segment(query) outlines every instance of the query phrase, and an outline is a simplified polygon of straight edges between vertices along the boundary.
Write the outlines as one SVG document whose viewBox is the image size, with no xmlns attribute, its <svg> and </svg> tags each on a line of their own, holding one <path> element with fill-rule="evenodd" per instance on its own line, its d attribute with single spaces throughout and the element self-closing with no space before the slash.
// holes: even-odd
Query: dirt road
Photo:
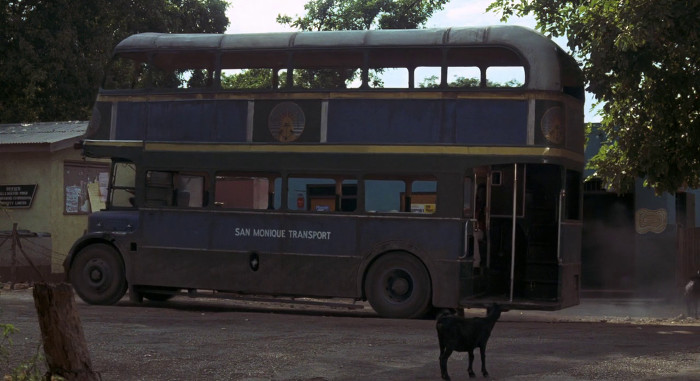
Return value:
<svg viewBox="0 0 700 381">
<path fill-rule="evenodd" d="M 438 349 L 434 323 L 430 320 L 398 320 L 377 318 L 370 309 L 352 310 L 298 306 L 294 308 L 245 302 L 179 298 L 167 303 L 136 306 L 123 299 L 116 307 L 90 306 L 77 301 L 94 368 L 102 374 L 103 380 L 439 380 Z M 700 325 L 697 321 L 668 318 L 654 319 L 631 317 L 574 316 L 567 313 L 523 313 L 511 311 L 503 314 L 493 333 L 488 350 L 487 361 L 492 380 L 685 380 L 700 379 Z M 0 323 L 13 323 L 20 331 L 13 335 L 14 344 L 10 349 L 10 367 L 36 353 L 40 335 L 30 290 L 0 293 Z M 449 368 L 453 380 L 467 379 L 467 355 L 460 353 L 450 357 Z M 469 310 L 468 314 L 483 314 L 481 310 Z M 480 363 L 477 356 L 475 367 L 478 371 Z"/>
</svg>

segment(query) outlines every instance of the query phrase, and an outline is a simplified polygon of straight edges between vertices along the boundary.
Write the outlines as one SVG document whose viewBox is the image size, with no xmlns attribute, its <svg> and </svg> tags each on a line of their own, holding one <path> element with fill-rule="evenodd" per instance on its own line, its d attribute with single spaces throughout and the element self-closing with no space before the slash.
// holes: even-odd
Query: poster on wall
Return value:
<svg viewBox="0 0 700 381">
<path fill-rule="evenodd" d="M 86 214 L 103 209 L 106 201 L 107 182 L 109 177 L 109 166 L 105 163 L 66 162 L 64 165 L 64 197 L 65 201 L 64 210 L 64 214 Z"/>
<path fill-rule="evenodd" d="M 34 196 L 37 188 L 37 184 L 31 184 L 29 185 L 0 185 L 0 206 L 7 208 L 30 208 L 33 202 Z"/>
</svg>

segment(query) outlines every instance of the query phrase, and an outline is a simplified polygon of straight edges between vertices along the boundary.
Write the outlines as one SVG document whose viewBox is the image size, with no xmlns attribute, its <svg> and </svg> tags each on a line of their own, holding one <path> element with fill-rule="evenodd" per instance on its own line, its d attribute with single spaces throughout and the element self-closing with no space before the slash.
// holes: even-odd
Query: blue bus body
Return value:
<svg viewBox="0 0 700 381">
<path fill-rule="evenodd" d="M 581 175 L 583 167 L 583 89 L 579 68 L 554 43 L 534 32 L 517 26 L 406 31 L 367 31 L 245 35 L 135 35 L 118 46 L 114 54 L 155 65 L 162 55 L 170 54 L 209 74 L 212 85 L 182 89 L 149 86 L 100 90 L 83 150 L 86 156 L 112 158 L 114 165 L 107 208 L 91 214 L 88 233 L 75 244 L 64 265 L 80 296 L 92 303 L 112 304 L 129 289 L 132 300 L 164 299 L 177 290 L 207 289 L 234 293 L 368 299 L 382 316 L 418 317 L 431 308 L 458 308 L 497 301 L 511 308 L 558 309 L 577 304 L 580 279 L 581 215 Z M 408 63 L 409 72 L 421 65 L 434 65 L 447 74 L 449 65 L 476 65 L 486 71 L 487 65 L 521 66 L 526 82 L 515 88 L 488 88 L 483 73 L 480 87 L 454 88 L 444 79 L 434 88 L 370 88 L 367 71 L 414 59 L 400 52 L 413 49 L 425 53 L 424 61 Z M 294 70 L 319 70 L 318 66 L 336 67 L 335 54 L 357 55 L 363 84 L 357 88 L 301 89 L 291 86 Z M 231 68 L 271 66 L 271 89 L 222 89 L 221 75 L 225 62 L 234 62 L 249 60 Z M 133 170 L 130 184 L 120 184 L 119 170 Z M 329 58 L 309 66 L 307 56 Z M 207 67 L 196 59 L 213 56 Z M 382 193 L 392 206 L 383 209 Z"/>
</svg>

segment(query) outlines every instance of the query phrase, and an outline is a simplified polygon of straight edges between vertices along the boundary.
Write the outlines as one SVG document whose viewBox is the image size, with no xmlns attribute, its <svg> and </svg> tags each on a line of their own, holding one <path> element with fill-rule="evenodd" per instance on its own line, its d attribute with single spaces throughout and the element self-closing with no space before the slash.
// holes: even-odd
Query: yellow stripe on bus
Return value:
<svg viewBox="0 0 700 381">
<path fill-rule="evenodd" d="M 136 147 L 142 146 L 145 151 L 156 152 L 160 151 L 177 152 L 199 152 L 222 153 L 230 152 L 245 153 L 307 153 L 330 154 L 334 153 L 345 154 L 422 154 L 455 155 L 528 156 L 557 157 L 564 158 L 584 163 L 584 155 L 563 149 L 547 147 L 500 147 L 466 146 L 424 145 L 370 145 L 348 144 L 293 144 L 288 145 L 276 144 L 243 144 L 195 143 L 170 143 L 131 141 L 106 141 L 88 140 L 83 143 L 87 146 Z"/>
<path fill-rule="evenodd" d="M 525 90 L 501 91 L 466 91 L 462 92 L 452 91 L 388 91 L 381 90 L 377 91 L 337 92 L 302 92 L 288 93 L 280 92 L 252 93 L 248 92 L 216 93 L 177 93 L 132 95 L 98 94 L 97 102 L 158 102 L 200 100 L 255 100 L 259 101 L 280 100 L 317 100 L 350 99 L 372 99 L 395 100 L 418 99 L 485 99 L 518 100 L 538 99 L 543 100 L 561 100 L 566 97 L 561 93 Z"/>
</svg>

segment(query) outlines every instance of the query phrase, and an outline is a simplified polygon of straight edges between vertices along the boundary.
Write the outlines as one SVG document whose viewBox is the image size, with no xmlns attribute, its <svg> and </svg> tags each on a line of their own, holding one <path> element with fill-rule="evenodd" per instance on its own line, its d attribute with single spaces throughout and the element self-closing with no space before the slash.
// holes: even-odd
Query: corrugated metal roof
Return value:
<svg viewBox="0 0 700 381">
<path fill-rule="evenodd" d="M 26 124 L 0 124 L 0 145 L 11 144 L 51 144 L 79 137 L 85 134 L 88 126 L 88 121 L 67 121 L 65 122 L 45 122 Z"/>
</svg>

